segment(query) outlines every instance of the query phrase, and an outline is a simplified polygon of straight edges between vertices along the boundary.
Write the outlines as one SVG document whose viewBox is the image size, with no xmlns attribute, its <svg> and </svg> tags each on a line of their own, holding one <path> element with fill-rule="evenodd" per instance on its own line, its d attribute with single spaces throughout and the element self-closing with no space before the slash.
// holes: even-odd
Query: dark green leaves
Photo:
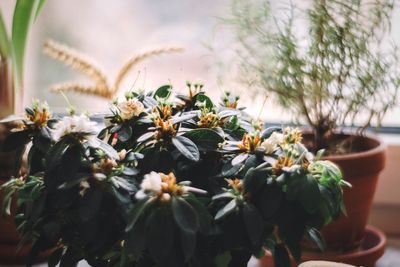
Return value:
<svg viewBox="0 0 400 267">
<path fill-rule="evenodd" d="M 325 243 L 321 234 L 318 230 L 314 228 L 311 228 L 307 230 L 307 234 L 309 239 L 315 243 L 321 251 L 324 251 L 325 247 Z"/>
<path fill-rule="evenodd" d="M 173 197 L 172 200 L 172 208 L 174 219 L 177 224 L 182 231 L 193 234 L 197 232 L 199 228 L 199 220 L 198 216 L 196 212 L 191 205 L 182 198 L 177 197 Z"/>
<path fill-rule="evenodd" d="M 197 117 L 197 114 L 195 113 L 189 113 L 185 114 L 182 114 L 178 116 L 173 117 L 172 119 L 172 123 L 175 124 L 190 120 L 191 119 Z"/>
<path fill-rule="evenodd" d="M 318 203 L 320 202 L 321 196 L 320 198 L 320 193 L 317 181 L 310 175 L 307 175 L 302 186 L 302 190 L 300 196 L 300 200 L 303 205 L 304 208 L 310 213 L 314 213 L 318 207 Z"/>
<path fill-rule="evenodd" d="M 237 200 L 235 199 L 233 199 L 221 209 L 219 210 L 215 216 L 215 220 L 219 220 L 234 212 L 236 210 L 237 206 Z"/>
<path fill-rule="evenodd" d="M 115 159 L 115 160 L 119 159 L 119 156 L 116 150 L 110 145 L 106 143 L 99 139 L 99 148 L 105 152 L 111 159 Z"/>
<path fill-rule="evenodd" d="M 198 161 L 200 158 L 200 154 L 198 149 L 195 143 L 192 142 L 189 138 L 182 136 L 177 136 L 172 138 L 172 143 L 183 156 L 193 161 Z"/>
<path fill-rule="evenodd" d="M 170 85 L 166 85 L 159 87 L 154 94 L 154 96 L 156 99 L 159 98 L 165 99 L 169 98 L 170 95 L 172 91 L 172 86 Z"/>
<path fill-rule="evenodd" d="M 82 200 L 79 211 L 80 216 L 83 221 L 87 221 L 91 219 L 99 210 L 101 206 L 103 193 L 101 190 L 92 189 L 87 192 L 86 193 L 82 199 Z"/>
<path fill-rule="evenodd" d="M 242 212 L 247 232 L 251 241 L 254 245 L 258 244 L 260 240 L 262 237 L 264 225 L 263 219 L 261 215 L 255 206 L 250 203 L 245 202 L 243 206 L 243 208 Z"/>
<path fill-rule="evenodd" d="M 151 200 L 149 199 L 143 199 L 135 204 L 131 212 L 130 211 L 130 215 L 127 226 L 126 227 L 126 231 L 130 231 L 134 226 L 137 221 L 146 208 L 151 202 Z"/>
<path fill-rule="evenodd" d="M 273 126 L 274 127 L 270 127 L 266 129 L 262 132 L 262 139 L 266 139 L 270 137 L 274 132 L 280 132 L 278 133 L 282 132 L 282 128 L 281 127 Z"/>
<path fill-rule="evenodd" d="M 171 216 L 168 211 L 165 207 L 160 207 L 154 210 L 153 210 L 147 220 L 146 241 L 147 247 L 150 253 L 159 265 L 164 261 L 171 255 L 171 251 L 174 243 L 174 225 Z"/>
<path fill-rule="evenodd" d="M 212 110 L 214 106 L 214 105 L 210 98 L 202 93 L 200 93 L 196 95 L 196 102 L 199 103 L 205 107 L 209 110 Z"/>
<path fill-rule="evenodd" d="M 275 248 L 273 258 L 274 256 L 274 261 L 275 267 L 291 267 L 290 260 L 288 252 L 286 248 L 283 244 L 277 244 Z"/>
<path fill-rule="evenodd" d="M 187 132 L 183 135 L 193 141 L 200 149 L 205 150 L 210 150 L 217 149 L 219 144 L 223 142 L 224 138 L 222 137 L 216 132 L 210 129 L 205 128 L 202 128 L 198 129 L 194 129 Z"/>
<path fill-rule="evenodd" d="M 287 195 L 288 199 L 294 200 L 295 199 L 299 200 L 302 204 L 306 211 L 312 214 L 318 209 L 321 199 L 321 195 L 318 184 L 316 180 L 312 175 L 308 175 L 303 173 L 296 172 L 286 176 L 289 178 L 287 184 Z"/>
</svg>

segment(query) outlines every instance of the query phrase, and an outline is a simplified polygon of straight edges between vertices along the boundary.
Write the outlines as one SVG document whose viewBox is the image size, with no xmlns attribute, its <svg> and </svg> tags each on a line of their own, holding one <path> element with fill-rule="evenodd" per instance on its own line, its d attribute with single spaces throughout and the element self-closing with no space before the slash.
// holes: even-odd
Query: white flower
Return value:
<svg viewBox="0 0 400 267">
<path fill-rule="evenodd" d="M 144 175 L 144 178 L 141 184 L 141 189 L 143 189 L 145 191 L 156 192 L 160 192 L 162 187 L 162 182 L 160 174 L 155 172 L 152 172 L 149 174 Z"/>
<path fill-rule="evenodd" d="M 173 173 L 167 175 L 162 173 L 151 172 L 150 174 L 145 175 L 140 186 L 141 188 L 135 195 L 136 199 L 144 199 L 148 197 L 151 197 L 155 199 L 158 199 L 163 202 L 169 202 L 172 196 L 183 196 L 190 192 L 201 194 L 207 194 L 207 192 L 201 189 L 191 187 L 189 181 L 183 181 L 177 184 L 176 182 L 176 178 Z"/>
<path fill-rule="evenodd" d="M 301 166 L 297 164 L 295 164 L 289 167 L 283 167 L 282 170 L 286 172 L 294 172 L 302 168 L 301 167 Z"/>
<path fill-rule="evenodd" d="M 137 199 L 142 199 L 146 197 L 149 193 L 152 194 L 158 194 L 162 189 L 162 180 L 160 174 L 155 172 L 152 172 L 149 174 L 144 175 L 144 178 L 140 186 L 142 188 L 135 195 Z"/>
<path fill-rule="evenodd" d="M 264 149 L 265 150 L 265 154 L 271 154 L 276 150 L 278 145 L 282 143 L 284 140 L 284 135 L 280 133 L 276 132 L 273 132 L 270 137 L 266 139 L 261 143 L 260 147 Z"/>
<path fill-rule="evenodd" d="M 130 99 L 128 100 L 117 104 L 117 108 L 119 109 L 121 118 L 124 120 L 128 120 L 135 116 L 137 116 L 141 114 L 141 113 L 145 111 L 145 109 L 142 103 L 136 99 Z"/>
<path fill-rule="evenodd" d="M 63 137 L 72 133 L 81 134 L 81 137 L 85 137 L 87 139 L 93 137 L 97 134 L 98 130 L 96 126 L 96 122 L 91 121 L 87 116 L 82 114 L 78 116 L 76 115 L 63 117 L 60 121 L 55 124 L 55 129 L 52 133 L 54 140 L 59 141 Z"/>
</svg>

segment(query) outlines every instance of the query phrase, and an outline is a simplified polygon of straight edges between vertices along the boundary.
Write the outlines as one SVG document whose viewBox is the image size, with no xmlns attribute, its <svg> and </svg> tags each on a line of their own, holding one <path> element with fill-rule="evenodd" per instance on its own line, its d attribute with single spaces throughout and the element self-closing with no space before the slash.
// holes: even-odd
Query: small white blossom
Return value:
<svg viewBox="0 0 400 267">
<path fill-rule="evenodd" d="M 162 182 L 161 177 L 158 173 L 154 172 L 149 173 L 151 174 L 146 174 L 141 184 L 141 189 L 148 192 L 160 192 L 162 188 Z"/>
<path fill-rule="evenodd" d="M 189 186 L 191 182 L 187 181 L 183 181 L 177 184 L 175 176 L 171 172 L 168 176 L 162 173 L 151 172 L 150 174 L 145 175 L 140 186 L 142 188 L 136 193 L 135 197 L 138 199 L 144 199 L 147 197 L 152 197 L 157 198 L 163 202 L 169 202 L 172 196 L 181 196 L 185 195 L 190 192 L 201 194 L 206 194 L 208 193 L 204 190 Z"/>
<path fill-rule="evenodd" d="M 282 143 L 284 140 L 284 135 L 280 133 L 276 132 L 273 132 L 270 137 L 266 139 L 261 143 L 260 147 L 264 149 L 265 150 L 265 154 L 271 154 L 276 150 L 278 145 Z"/>
<path fill-rule="evenodd" d="M 142 188 L 135 195 L 137 199 L 141 199 L 145 198 L 148 194 L 158 194 L 162 189 L 162 180 L 160 174 L 155 172 L 151 172 L 150 174 L 146 174 L 144 177 L 140 186 Z"/>
<path fill-rule="evenodd" d="M 87 139 L 89 139 L 97 134 L 98 130 L 96 126 L 96 122 L 91 121 L 87 116 L 82 114 L 82 115 L 65 116 L 60 121 L 55 124 L 55 129 L 52 133 L 54 140 L 59 141 L 63 137 L 70 134 L 80 134 Z"/>
<path fill-rule="evenodd" d="M 294 172 L 302 168 L 301 167 L 301 166 L 297 164 L 295 164 L 289 167 L 283 167 L 282 170 L 286 172 Z"/>
<path fill-rule="evenodd" d="M 136 99 L 129 99 L 129 100 L 122 102 L 121 102 L 117 104 L 117 108 L 119 109 L 121 118 L 124 120 L 128 120 L 135 116 L 137 116 L 141 114 L 141 113 L 145 111 L 145 109 L 142 103 Z"/>
<path fill-rule="evenodd" d="M 168 193 L 164 193 L 161 195 L 161 199 L 159 199 L 163 202 L 167 202 L 170 201 L 171 197 L 172 196 Z"/>
</svg>

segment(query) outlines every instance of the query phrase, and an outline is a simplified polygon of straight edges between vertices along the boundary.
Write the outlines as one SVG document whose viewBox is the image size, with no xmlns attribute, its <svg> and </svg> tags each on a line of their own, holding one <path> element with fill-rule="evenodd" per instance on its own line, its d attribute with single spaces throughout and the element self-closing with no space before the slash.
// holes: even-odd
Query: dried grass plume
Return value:
<svg viewBox="0 0 400 267">
<path fill-rule="evenodd" d="M 143 61 L 151 57 L 163 54 L 178 52 L 182 52 L 184 48 L 176 47 L 168 47 L 151 50 L 134 56 L 127 61 L 118 72 L 115 80 L 113 84 L 109 84 L 106 76 L 101 68 L 91 59 L 85 55 L 65 45 L 56 42 L 52 40 L 48 40 L 44 46 L 44 53 L 57 60 L 88 77 L 95 84 L 89 86 L 74 82 L 70 82 L 56 85 L 53 85 L 50 90 L 57 92 L 61 91 L 66 92 L 71 91 L 84 94 L 93 95 L 109 99 L 113 99 L 120 89 L 122 83 L 134 66 Z"/>
</svg>

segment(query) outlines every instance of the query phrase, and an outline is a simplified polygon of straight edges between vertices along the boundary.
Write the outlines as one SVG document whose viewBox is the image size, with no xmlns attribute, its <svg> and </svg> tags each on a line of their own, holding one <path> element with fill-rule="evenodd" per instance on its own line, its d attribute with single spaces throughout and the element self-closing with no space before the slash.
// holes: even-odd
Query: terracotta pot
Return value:
<svg viewBox="0 0 400 267">
<path fill-rule="evenodd" d="M 326 261 L 307 261 L 309 262 L 305 262 L 299 265 L 299 267 L 355 267 L 354 265 L 350 265 L 341 263 L 330 262 Z"/>
<path fill-rule="evenodd" d="M 385 156 L 386 146 L 377 138 L 369 135 L 363 136 L 340 134 L 336 138 L 352 138 L 353 146 L 363 151 L 346 155 L 330 156 L 324 158 L 337 164 L 343 172 L 344 179 L 352 184 L 352 188 L 344 188 L 344 201 L 347 212 L 347 216 L 343 215 L 339 218 L 327 226 L 323 228 L 322 233 L 327 244 L 328 249 L 348 251 L 359 247 L 365 235 L 365 229 L 368 219 L 376 187 L 379 175 L 385 165 Z"/>
<path fill-rule="evenodd" d="M 13 89 L 12 68 L 9 60 L 0 58 L 0 119 L 4 118 L 14 113 L 15 109 L 15 92 Z"/>
<path fill-rule="evenodd" d="M 9 264 L 14 263 L 18 263 L 19 258 L 22 258 L 21 251 L 26 250 L 25 255 L 28 250 L 24 248 L 17 254 L 15 252 L 20 239 L 13 221 L 13 216 L 0 216 L 0 263 Z M 19 173 L 24 146 L 14 151 L 7 152 L 3 152 L 2 149 L 4 142 L 10 130 L 18 125 L 18 122 L 12 122 L 8 123 L 0 123 L 0 186 L 7 181 L 10 177 L 19 175 Z M 2 207 L 3 197 L 3 192 L 0 188 L 0 207 Z"/>
<path fill-rule="evenodd" d="M 337 251 L 327 251 L 323 253 L 304 251 L 302 255 L 301 262 L 314 261 L 330 261 L 343 263 L 350 264 L 356 266 L 370 267 L 374 267 L 376 262 L 383 254 L 385 250 L 386 246 L 386 238 L 383 232 L 378 229 L 371 226 L 367 226 L 365 232 L 365 236 L 359 248 L 348 252 L 341 253 Z M 271 253 L 267 251 L 265 256 L 260 260 L 260 266 L 265 267 L 274 267 L 273 259 Z M 291 266 L 295 267 L 299 265 L 291 257 Z M 328 265 L 322 265 L 323 267 Z"/>
</svg>

